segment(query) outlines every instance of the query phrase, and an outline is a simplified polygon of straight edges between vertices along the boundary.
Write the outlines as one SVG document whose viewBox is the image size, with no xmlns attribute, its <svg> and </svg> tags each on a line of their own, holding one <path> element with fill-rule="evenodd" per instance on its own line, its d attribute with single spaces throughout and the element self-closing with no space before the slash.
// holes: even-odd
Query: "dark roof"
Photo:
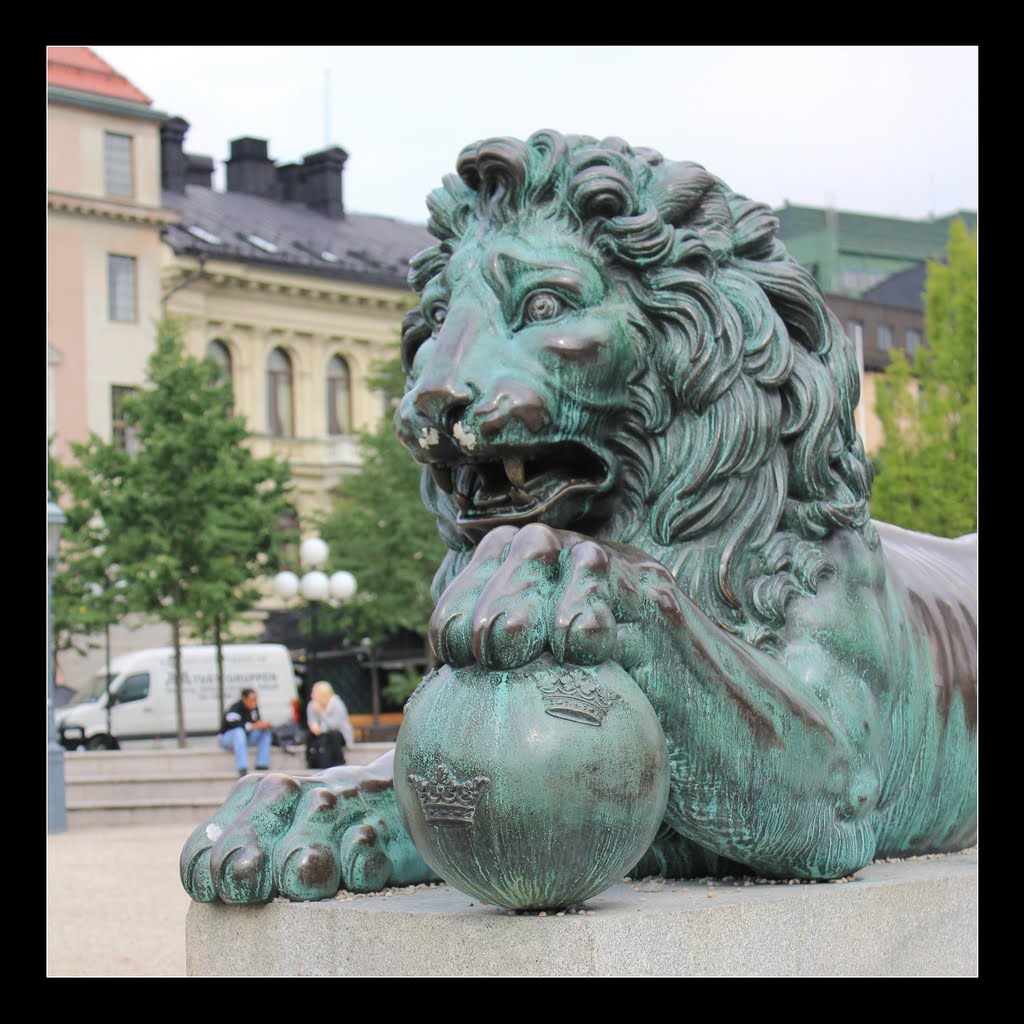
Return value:
<svg viewBox="0 0 1024 1024">
<path fill-rule="evenodd" d="M 894 307 L 924 311 L 924 294 L 927 271 L 926 263 L 919 263 L 908 269 L 894 274 L 862 293 L 861 298 L 866 301 Z"/>
<path fill-rule="evenodd" d="M 406 289 L 409 258 L 437 242 L 423 226 L 382 216 L 348 213 L 342 218 L 331 218 L 296 202 L 282 202 L 245 193 L 219 191 L 189 184 L 183 193 L 163 190 L 162 206 L 181 211 L 181 222 L 165 229 L 163 237 L 176 254 L 232 260 L 327 277 Z M 277 252 L 268 252 L 246 239 L 250 234 L 275 245 Z M 219 238 L 220 245 L 204 239 L 187 230 L 192 226 Z M 326 251 L 337 257 L 337 262 L 319 256 Z"/>
<path fill-rule="evenodd" d="M 942 217 L 925 220 L 916 220 L 842 211 L 833 211 L 840 250 L 923 260 L 940 257 L 945 250 L 952 221 L 960 217 L 970 230 L 976 226 L 977 214 L 971 211 L 960 210 Z M 826 209 L 786 204 L 773 212 L 780 222 L 779 238 L 784 242 L 803 236 L 827 231 L 829 213 Z"/>
</svg>

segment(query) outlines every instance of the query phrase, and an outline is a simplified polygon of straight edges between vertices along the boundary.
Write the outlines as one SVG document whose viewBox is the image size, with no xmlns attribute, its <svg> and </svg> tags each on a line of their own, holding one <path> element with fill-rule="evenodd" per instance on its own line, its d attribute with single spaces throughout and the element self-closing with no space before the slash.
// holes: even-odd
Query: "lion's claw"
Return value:
<svg viewBox="0 0 1024 1024">
<path fill-rule="evenodd" d="M 341 888 L 342 878 L 341 866 L 337 848 L 324 843 L 312 843 L 287 849 L 283 857 L 275 857 L 275 880 L 279 893 L 292 899 L 317 900 L 331 897 Z"/>
<path fill-rule="evenodd" d="M 219 899 L 211 871 L 210 860 L 211 849 L 229 825 L 234 822 L 253 797 L 260 780 L 258 776 L 250 775 L 242 778 L 236 783 L 224 804 L 213 817 L 195 829 L 185 844 L 179 859 L 179 870 L 183 887 L 196 902 L 213 902 Z"/>
<path fill-rule="evenodd" d="M 351 826 L 344 835 L 341 845 L 341 858 L 346 887 L 351 892 L 366 893 L 379 891 L 386 886 L 391 876 L 392 866 L 381 842 L 382 837 L 378 829 L 368 824 Z"/>
<path fill-rule="evenodd" d="M 626 563 L 624 556 L 578 534 L 534 523 L 521 528 L 502 527 L 502 541 L 482 543 L 467 568 L 451 583 L 439 601 L 431 626 L 431 640 L 440 661 L 457 668 L 476 663 L 488 668 L 511 669 L 533 662 L 549 651 L 558 662 L 593 666 L 616 658 L 620 625 L 642 619 L 637 603 L 648 588 L 635 585 L 634 578 L 653 576 L 664 589 L 657 603 L 667 618 L 679 617 L 679 605 L 669 590 L 672 577 L 663 566 L 648 559 Z"/>
<path fill-rule="evenodd" d="M 272 872 L 266 854 L 253 834 L 247 841 L 232 836 L 231 841 L 225 843 L 218 841 L 211 852 L 210 860 L 211 874 L 223 901 L 229 903 L 266 903 L 275 895 Z"/>
</svg>

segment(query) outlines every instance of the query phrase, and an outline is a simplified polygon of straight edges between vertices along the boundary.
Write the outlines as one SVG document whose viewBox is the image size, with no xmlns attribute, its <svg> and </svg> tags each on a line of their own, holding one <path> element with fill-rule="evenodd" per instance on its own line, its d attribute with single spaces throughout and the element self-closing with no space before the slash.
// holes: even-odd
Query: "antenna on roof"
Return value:
<svg viewBox="0 0 1024 1024">
<path fill-rule="evenodd" d="M 329 112 L 329 88 L 330 76 L 329 69 L 325 69 L 324 100 L 324 148 L 330 146 L 330 136 L 329 125 L 330 121 Z"/>
</svg>

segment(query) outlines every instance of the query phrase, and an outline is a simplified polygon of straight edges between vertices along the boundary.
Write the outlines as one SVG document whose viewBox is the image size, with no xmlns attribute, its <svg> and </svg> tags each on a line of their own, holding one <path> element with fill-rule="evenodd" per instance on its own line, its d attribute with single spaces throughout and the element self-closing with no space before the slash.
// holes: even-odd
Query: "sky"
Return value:
<svg viewBox="0 0 1024 1024">
<path fill-rule="evenodd" d="M 619 136 L 632 145 L 652 147 L 669 159 L 698 162 L 738 192 L 777 208 L 784 203 L 920 219 L 978 207 L 978 48 L 974 46 L 728 46 L 720 47 L 524 46 L 92 46 L 93 50 L 151 98 L 156 109 L 190 122 L 184 150 L 215 159 L 214 187 L 222 190 L 230 140 L 247 135 L 267 139 L 269 155 L 277 164 L 294 162 L 329 145 L 340 145 L 349 155 L 344 174 L 344 202 L 349 212 L 380 214 L 423 224 L 426 219 L 425 197 L 454 167 L 460 149 L 483 138 L 509 135 L 522 139 L 543 128 L 598 137 Z"/>
</svg>

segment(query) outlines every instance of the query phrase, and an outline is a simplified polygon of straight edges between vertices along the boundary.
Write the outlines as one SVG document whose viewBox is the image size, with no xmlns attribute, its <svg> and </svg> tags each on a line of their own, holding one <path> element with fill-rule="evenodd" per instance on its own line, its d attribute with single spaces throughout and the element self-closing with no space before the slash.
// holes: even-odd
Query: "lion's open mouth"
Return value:
<svg viewBox="0 0 1024 1024">
<path fill-rule="evenodd" d="M 573 442 L 544 448 L 506 452 L 500 459 L 466 461 L 455 464 L 434 464 L 429 467 L 435 483 L 453 498 L 458 510 L 457 522 L 463 526 L 488 527 L 501 523 L 534 521 L 543 518 L 569 495 L 581 496 L 598 491 L 609 477 L 605 462 L 583 445 Z"/>
</svg>

